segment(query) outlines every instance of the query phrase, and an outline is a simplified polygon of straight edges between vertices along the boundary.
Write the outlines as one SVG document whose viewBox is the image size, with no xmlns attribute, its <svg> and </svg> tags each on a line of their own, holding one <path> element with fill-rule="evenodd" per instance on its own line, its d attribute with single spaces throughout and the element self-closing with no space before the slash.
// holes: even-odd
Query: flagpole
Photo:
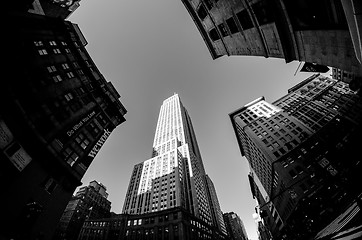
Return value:
<svg viewBox="0 0 362 240">
<path fill-rule="evenodd" d="M 294 76 L 295 76 L 302 62 L 300 62 L 294 74 Z"/>
</svg>

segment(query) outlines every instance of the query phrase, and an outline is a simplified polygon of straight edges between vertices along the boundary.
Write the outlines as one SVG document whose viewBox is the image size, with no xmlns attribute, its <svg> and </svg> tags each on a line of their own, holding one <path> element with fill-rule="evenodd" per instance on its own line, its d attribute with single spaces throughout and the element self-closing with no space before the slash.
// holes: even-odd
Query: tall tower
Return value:
<svg viewBox="0 0 362 240">
<path fill-rule="evenodd" d="M 177 93 L 163 101 L 160 111 L 153 144 L 152 158 L 145 161 L 134 166 L 122 213 L 137 214 L 141 214 L 159 211 L 170 208 L 177 207 L 181 207 L 200 219 L 211 225 L 217 226 L 219 224 L 213 224 L 212 207 L 211 201 L 208 195 L 206 175 L 198 145 L 189 114 L 181 102 Z M 219 225 L 224 226 L 223 219 Z"/>
</svg>

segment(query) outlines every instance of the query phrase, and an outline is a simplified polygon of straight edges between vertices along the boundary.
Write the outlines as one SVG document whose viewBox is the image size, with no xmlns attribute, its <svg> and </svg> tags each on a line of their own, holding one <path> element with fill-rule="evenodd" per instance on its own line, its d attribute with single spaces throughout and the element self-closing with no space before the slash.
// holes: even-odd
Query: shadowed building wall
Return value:
<svg viewBox="0 0 362 240">
<path fill-rule="evenodd" d="M 20 238 L 31 239 L 37 237 L 50 239 L 62 213 L 77 186 L 81 185 L 81 179 L 112 131 L 125 120 L 124 116 L 127 111 L 119 100 L 120 96 L 111 83 L 106 81 L 85 49 L 86 41 L 77 25 L 63 20 L 39 15 L 18 13 L 7 15 L 6 34 L 5 41 L 7 47 L 3 53 L 5 78 L 0 85 L 0 126 L 1 140 L 0 149 L 0 180 L 7 183 L 2 189 L 5 197 L 1 198 L 2 209 L 1 215 L 8 220 L 1 226 L 0 235 L 10 238 Z"/>
</svg>

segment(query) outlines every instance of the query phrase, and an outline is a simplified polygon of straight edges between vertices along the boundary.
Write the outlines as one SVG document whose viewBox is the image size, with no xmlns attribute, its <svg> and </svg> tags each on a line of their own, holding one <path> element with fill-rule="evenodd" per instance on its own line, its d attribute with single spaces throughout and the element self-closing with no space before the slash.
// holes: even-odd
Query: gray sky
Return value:
<svg viewBox="0 0 362 240">
<path fill-rule="evenodd" d="M 101 181 L 107 188 L 113 211 L 117 213 L 121 212 L 133 165 L 151 158 L 153 140 L 159 111 L 163 100 L 170 96 L 175 92 L 179 94 L 192 119 L 206 171 L 213 181 L 218 195 L 222 211 L 227 212 L 233 211 L 239 215 L 245 226 L 250 239 L 257 240 L 256 226 L 252 216 L 256 204 L 251 195 L 247 177 L 249 171 L 246 159 L 241 157 L 228 115 L 231 112 L 260 96 L 265 96 L 267 101 L 271 102 L 286 94 L 288 89 L 311 75 L 310 73 L 299 73 L 293 76 L 299 62 L 287 63 L 282 59 L 242 56 L 224 57 L 213 60 L 194 23 L 180 0 L 109 0 L 105 1 L 95 0 L 82 0 L 80 6 L 68 20 L 78 24 L 89 43 L 87 49 L 93 60 L 106 79 L 112 82 L 121 96 L 121 101 L 128 111 L 125 122 L 115 129 L 91 165 L 82 181 L 86 185 L 93 180 Z"/>
</svg>

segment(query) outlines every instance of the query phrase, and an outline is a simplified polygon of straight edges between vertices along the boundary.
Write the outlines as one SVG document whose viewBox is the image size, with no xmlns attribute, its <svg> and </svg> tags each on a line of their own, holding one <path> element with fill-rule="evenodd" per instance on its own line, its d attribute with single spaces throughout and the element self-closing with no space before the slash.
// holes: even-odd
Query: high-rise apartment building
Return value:
<svg viewBox="0 0 362 240">
<path fill-rule="evenodd" d="M 250 181 L 253 194 L 259 202 L 259 210 L 270 230 L 276 238 L 288 237 L 295 239 L 304 239 L 315 234 L 349 204 L 356 199 L 361 192 L 359 172 L 361 168 L 360 159 L 352 156 L 358 156 L 358 143 L 361 131 L 362 113 L 362 102 L 361 97 L 350 89 L 346 83 L 316 74 L 288 90 L 288 94 L 271 104 L 260 98 L 231 113 L 230 116 L 242 155 L 248 160 L 250 168 Z"/>
<path fill-rule="evenodd" d="M 234 212 L 230 212 L 228 213 L 224 213 L 223 216 L 226 227 L 230 240 L 248 240 L 247 234 L 243 223 L 239 216 L 235 213 Z"/>
<path fill-rule="evenodd" d="M 114 86 L 104 78 L 85 48 L 86 41 L 77 25 L 61 19 L 27 13 L 6 14 L 7 22 L 4 31 L 7 35 L 4 39 L 6 47 L 3 52 L 3 73 L 6 77 L 0 84 L 0 180 L 7 183 L 2 188 L 1 206 L 7 206 L 1 210 L 1 216 L 6 220 L 0 227 L 0 238 L 15 238 L 32 239 L 36 237 L 50 239 L 66 206 L 77 186 L 81 185 L 82 178 L 112 131 L 125 120 L 124 116 L 127 111 L 119 100 L 120 96 Z"/>
<path fill-rule="evenodd" d="M 215 190 L 207 176 L 204 167 L 189 114 L 181 102 L 177 93 L 163 101 L 159 115 L 153 145 L 152 158 L 145 161 L 134 166 L 126 196 L 123 209 L 123 214 L 141 214 L 160 211 L 176 207 L 181 207 L 209 225 L 215 225 L 221 232 L 225 228 L 222 217 L 220 219 L 220 212 Z"/>
<path fill-rule="evenodd" d="M 361 39 L 357 36 L 361 35 L 360 15 L 361 3 L 353 0 L 339 1 L 320 1 L 316 2 L 311 0 L 292 1 L 284 0 L 257 0 L 253 1 L 243 0 L 239 1 L 219 0 L 182 0 L 183 3 L 199 31 L 213 59 L 223 56 L 239 55 L 283 58 L 287 63 L 295 60 L 339 68 L 362 76 L 362 58 Z"/>
<path fill-rule="evenodd" d="M 95 219 L 106 218 L 110 216 L 111 202 L 107 200 L 108 194 L 104 185 L 94 180 L 95 181 L 90 182 L 88 186 L 84 186 L 79 189 L 69 202 L 65 209 L 57 227 L 55 235 L 52 240 L 77 239 L 81 229 L 85 220 L 91 219 Z"/>
</svg>

